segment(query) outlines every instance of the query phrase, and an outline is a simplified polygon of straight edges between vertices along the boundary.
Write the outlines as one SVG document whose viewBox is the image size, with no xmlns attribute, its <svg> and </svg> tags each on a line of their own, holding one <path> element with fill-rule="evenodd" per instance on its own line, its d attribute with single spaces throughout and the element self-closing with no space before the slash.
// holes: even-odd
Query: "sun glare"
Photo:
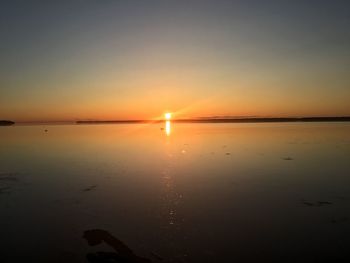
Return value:
<svg viewBox="0 0 350 263">
<path fill-rule="evenodd" d="M 170 120 L 171 118 L 171 113 L 167 112 L 169 113 L 165 113 L 164 115 L 166 120 Z"/>
<path fill-rule="evenodd" d="M 165 131 L 167 136 L 169 136 L 171 132 L 171 125 L 169 120 L 166 121 Z"/>
</svg>

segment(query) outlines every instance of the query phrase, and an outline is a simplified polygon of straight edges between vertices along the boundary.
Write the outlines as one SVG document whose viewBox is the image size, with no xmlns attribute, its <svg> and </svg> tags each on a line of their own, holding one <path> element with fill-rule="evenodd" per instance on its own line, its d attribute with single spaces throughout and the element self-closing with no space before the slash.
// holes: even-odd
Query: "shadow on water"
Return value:
<svg viewBox="0 0 350 263">
<path fill-rule="evenodd" d="M 85 238 L 90 246 L 95 246 L 104 243 L 108 245 L 113 248 L 116 252 L 103 252 L 89 253 L 86 255 L 88 262 L 97 263 L 117 262 L 124 263 L 148 263 L 153 262 L 149 259 L 140 257 L 134 254 L 132 250 L 121 241 L 113 236 L 108 232 L 104 230 L 96 229 L 88 230 L 84 232 L 83 238 Z"/>
</svg>

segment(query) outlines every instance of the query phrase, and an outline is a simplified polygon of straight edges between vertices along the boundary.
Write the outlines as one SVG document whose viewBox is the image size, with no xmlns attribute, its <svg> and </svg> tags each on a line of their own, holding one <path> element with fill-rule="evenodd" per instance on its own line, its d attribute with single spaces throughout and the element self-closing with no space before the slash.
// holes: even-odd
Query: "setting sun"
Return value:
<svg viewBox="0 0 350 263">
<path fill-rule="evenodd" d="M 170 120 L 171 118 L 171 113 L 167 112 L 169 113 L 165 113 L 164 115 L 166 120 Z"/>
<path fill-rule="evenodd" d="M 41 1 L 0 0 L 0 231 L 0 263 L 33 262 L 241 262 L 350 262 L 350 208 L 350 102 L 350 0 L 319 1 L 243 0 L 182 0 L 114 1 L 81 0 Z M 58 218 L 64 223 L 58 224 L 52 218 Z"/>
</svg>

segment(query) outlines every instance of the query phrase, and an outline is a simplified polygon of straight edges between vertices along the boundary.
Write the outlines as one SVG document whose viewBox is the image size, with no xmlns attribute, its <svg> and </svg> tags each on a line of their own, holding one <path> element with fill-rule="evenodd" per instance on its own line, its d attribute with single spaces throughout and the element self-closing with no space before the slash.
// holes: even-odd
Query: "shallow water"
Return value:
<svg viewBox="0 0 350 263">
<path fill-rule="evenodd" d="M 350 123 L 190 124 L 172 123 L 168 124 L 149 124 L 26 126 L 0 127 L 0 262 L 87 262 L 86 254 L 100 251 L 114 251 L 106 242 L 92 247 L 83 236 L 86 230 L 103 229 L 133 251 L 134 255 L 159 262 L 348 262 L 350 258 L 349 248 L 350 244 Z M 129 259 L 122 262 L 140 262 Z"/>
</svg>

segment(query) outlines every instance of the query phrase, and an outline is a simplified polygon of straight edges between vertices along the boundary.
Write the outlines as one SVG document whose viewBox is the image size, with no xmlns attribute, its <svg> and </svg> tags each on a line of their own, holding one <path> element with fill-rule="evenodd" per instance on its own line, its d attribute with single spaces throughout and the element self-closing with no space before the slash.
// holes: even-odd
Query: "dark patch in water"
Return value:
<svg viewBox="0 0 350 263">
<path fill-rule="evenodd" d="M 294 160 L 294 159 L 290 157 L 286 157 L 284 158 L 283 159 L 283 160 L 288 161 Z"/>
<path fill-rule="evenodd" d="M 326 205 L 330 205 L 334 203 L 327 201 L 319 201 L 315 202 L 303 201 L 303 204 L 307 206 L 314 207 L 318 207 Z"/>
<path fill-rule="evenodd" d="M 91 191 L 97 188 L 97 185 L 93 185 L 91 186 L 86 188 L 81 191 L 85 192 Z"/>
<path fill-rule="evenodd" d="M 104 243 L 108 245 L 113 248 L 116 252 L 104 252 L 88 253 L 86 256 L 88 261 L 95 263 L 114 262 L 119 263 L 117 262 L 124 263 L 148 263 L 153 262 L 149 259 L 145 258 L 135 255 L 133 251 L 121 241 L 112 235 L 108 232 L 104 230 L 98 229 L 93 229 L 91 230 L 84 231 L 83 238 L 87 240 L 87 241 L 90 246 L 95 246 Z"/>
<path fill-rule="evenodd" d="M 304 204 L 308 206 L 314 206 L 314 203 L 309 202 L 305 201 L 303 201 L 303 205 Z"/>
<path fill-rule="evenodd" d="M 318 203 L 317 201 L 318 205 L 322 206 L 323 205 L 331 205 L 332 203 L 333 202 L 325 201 L 318 201 Z"/>
</svg>

